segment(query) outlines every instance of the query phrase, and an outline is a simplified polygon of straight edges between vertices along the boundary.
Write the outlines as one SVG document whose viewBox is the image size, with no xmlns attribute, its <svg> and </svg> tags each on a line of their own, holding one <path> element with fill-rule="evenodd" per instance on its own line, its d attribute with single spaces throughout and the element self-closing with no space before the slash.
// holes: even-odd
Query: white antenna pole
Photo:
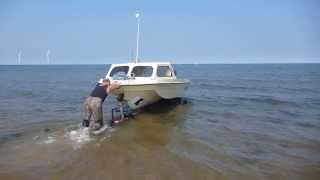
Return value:
<svg viewBox="0 0 320 180">
<path fill-rule="evenodd" d="M 134 51 L 132 47 L 130 50 L 130 60 L 133 61 L 134 59 Z"/>
<path fill-rule="evenodd" d="M 137 20 L 137 32 L 136 47 L 136 55 L 135 62 L 138 63 L 139 53 L 139 44 L 140 30 L 140 14 L 138 13 L 136 13 L 135 16 Z"/>
<path fill-rule="evenodd" d="M 50 64 L 50 56 L 51 52 L 50 49 L 48 49 L 46 55 L 47 64 Z"/>
<path fill-rule="evenodd" d="M 22 53 L 21 50 L 19 50 L 17 55 L 18 59 L 18 64 L 21 65 L 21 57 Z"/>
</svg>

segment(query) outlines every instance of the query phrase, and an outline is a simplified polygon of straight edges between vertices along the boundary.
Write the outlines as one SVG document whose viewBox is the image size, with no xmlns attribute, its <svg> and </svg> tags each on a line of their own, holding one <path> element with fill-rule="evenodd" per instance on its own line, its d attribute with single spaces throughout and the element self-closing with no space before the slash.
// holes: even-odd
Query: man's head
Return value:
<svg viewBox="0 0 320 180">
<path fill-rule="evenodd" d="M 103 79 L 100 85 L 101 86 L 109 86 L 110 84 L 110 80 L 108 79 Z"/>
</svg>

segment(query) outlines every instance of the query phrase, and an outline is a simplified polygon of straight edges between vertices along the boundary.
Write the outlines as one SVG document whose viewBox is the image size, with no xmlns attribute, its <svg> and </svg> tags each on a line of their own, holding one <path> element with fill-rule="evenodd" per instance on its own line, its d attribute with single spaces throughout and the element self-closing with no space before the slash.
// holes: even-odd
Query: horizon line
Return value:
<svg viewBox="0 0 320 180">
<path fill-rule="evenodd" d="M 264 64 L 302 64 L 320 64 L 320 62 L 235 62 L 217 63 L 203 63 L 199 62 L 201 63 L 172 63 L 170 64 L 185 65 L 216 65 L 214 64 L 221 65 L 242 65 L 259 64 L 263 65 Z M 0 64 L 0 66 L 4 66 L 8 65 L 13 66 L 26 66 L 30 65 L 41 66 L 46 66 L 65 65 L 105 65 L 118 64 L 116 63 L 76 63 L 78 64 L 72 63 L 64 63 L 58 64 L 60 63 L 54 64 L 55 63 L 47 64 L 41 64 L 32 63 L 28 64 Z"/>
</svg>

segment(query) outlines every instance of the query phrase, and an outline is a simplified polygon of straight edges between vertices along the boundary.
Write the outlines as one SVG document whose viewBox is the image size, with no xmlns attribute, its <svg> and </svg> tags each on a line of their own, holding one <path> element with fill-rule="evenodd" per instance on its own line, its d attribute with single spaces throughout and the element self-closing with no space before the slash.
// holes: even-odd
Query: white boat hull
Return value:
<svg viewBox="0 0 320 180">
<path fill-rule="evenodd" d="M 151 104 L 156 102 L 162 99 L 168 99 L 179 98 L 184 97 L 184 93 L 188 86 L 189 82 L 178 82 L 174 83 L 165 83 L 143 84 L 137 84 L 119 83 L 122 84 L 120 88 L 112 92 L 112 94 L 118 95 L 119 94 L 124 94 L 124 98 L 128 103 L 129 107 L 133 109 L 137 109 Z"/>
</svg>

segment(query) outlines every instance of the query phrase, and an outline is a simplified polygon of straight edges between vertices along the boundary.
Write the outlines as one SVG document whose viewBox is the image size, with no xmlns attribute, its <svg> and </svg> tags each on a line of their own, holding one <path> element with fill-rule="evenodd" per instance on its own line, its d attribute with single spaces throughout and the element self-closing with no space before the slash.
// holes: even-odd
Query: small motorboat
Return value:
<svg viewBox="0 0 320 180">
<path fill-rule="evenodd" d="M 123 96 L 123 99 L 127 101 L 128 104 L 131 109 L 137 109 L 149 105 L 158 101 L 162 99 L 169 99 L 182 98 L 189 84 L 189 80 L 177 79 L 177 74 L 171 63 L 167 62 L 139 62 L 139 48 L 140 26 L 140 14 L 136 12 L 135 16 L 137 19 L 137 31 L 136 54 L 135 61 L 131 63 L 119 64 L 112 64 L 105 78 L 110 79 L 111 83 L 116 82 L 120 84 L 120 88 L 112 92 L 112 94 L 119 95 Z"/>
<path fill-rule="evenodd" d="M 124 98 L 128 103 L 129 107 L 132 109 L 137 109 L 156 102 L 162 99 L 169 99 L 180 98 L 184 97 L 185 92 L 187 89 L 189 84 L 189 80 L 177 79 L 176 72 L 171 64 L 167 62 L 136 62 L 138 63 L 116 64 L 112 64 L 106 76 L 112 82 L 116 82 L 120 84 L 120 88 L 112 92 L 112 94 L 117 95 L 123 94 Z"/>
</svg>

